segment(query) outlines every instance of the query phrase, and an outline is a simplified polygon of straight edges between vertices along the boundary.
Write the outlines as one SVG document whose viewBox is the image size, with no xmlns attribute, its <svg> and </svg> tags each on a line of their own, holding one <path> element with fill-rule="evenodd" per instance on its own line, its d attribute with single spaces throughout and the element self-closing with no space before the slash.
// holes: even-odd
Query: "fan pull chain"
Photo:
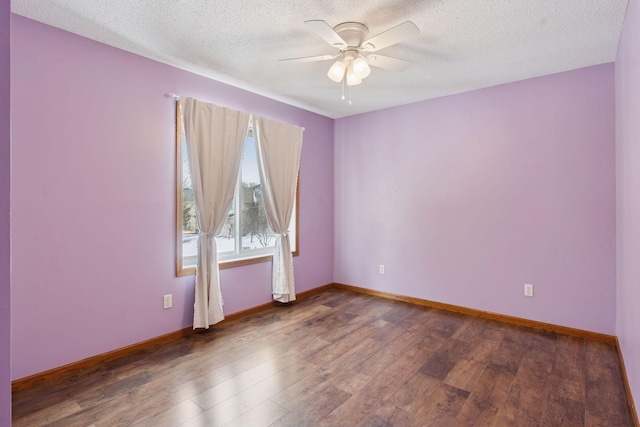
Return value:
<svg viewBox="0 0 640 427">
<path fill-rule="evenodd" d="M 348 68 L 346 68 L 344 73 L 343 78 L 341 81 L 342 87 L 342 93 L 341 100 L 344 101 L 345 99 L 345 85 L 347 80 Z M 352 106 L 351 95 L 351 87 L 352 86 L 348 85 L 348 104 Z"/>
</svg>

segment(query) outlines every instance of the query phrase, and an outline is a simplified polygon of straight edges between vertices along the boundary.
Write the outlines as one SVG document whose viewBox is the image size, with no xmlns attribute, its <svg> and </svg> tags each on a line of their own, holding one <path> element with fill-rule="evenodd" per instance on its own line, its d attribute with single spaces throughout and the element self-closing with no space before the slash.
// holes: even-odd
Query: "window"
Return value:
<svg viewBox="0 0 640 427">
<path fill-rule="evenodd" d="M 256 144 L 251 129 L 247 136 L 245 148 L 234 199 L 221 233 L 216 238 L 219 267 L 224 268 L 271 260 L 275 243 L 275 236 L 268 226 L 259 176 L 256 152 Z M 198 231 L 196 223 L 195 200 L 191 184 L 186 144 L 182 127 L 182 115 L 180 103 L 176 103 L 177 107 L 177 143 L 177 208 L 176 212 L 177 222 L 176 232 L 177 251 L 177 276 L 195 274 L 197 258 Z M 297 256 L 298 240 L 297 219 L 298 215 L 298 192 L 289 231 L 293 254 Z"/>
</svg>

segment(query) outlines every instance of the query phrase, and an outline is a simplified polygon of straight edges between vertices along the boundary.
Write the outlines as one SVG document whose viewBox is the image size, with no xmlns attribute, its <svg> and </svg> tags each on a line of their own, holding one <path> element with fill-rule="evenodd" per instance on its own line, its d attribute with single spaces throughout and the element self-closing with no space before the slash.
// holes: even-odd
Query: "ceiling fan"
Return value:
<svg viewBox="0 0 640 427">
<path fill-rule="evenodd" d="M 327 75 L 333 81 L 351 86 L 359 84 L 369 75 L 371 66 L 397 71 L 404 71 L 411 66 L 411 62 L 405 60 L 377 54 L 376 52 L 389 46 L 419 35 L 420 31 L 412 21 L 406 21 L 371 38 L 367 38 L 369 30 L 364 24 L 356 22 L 345 22 L 332 27 L 323 20 L 308 20 L 303 23 L 332 46 L 338 49 L 339 53 L 335 55 L 325 55 L 284 59 L 279 61 L 290 61 L 305 62 L 330 60 L 339 58 L 330 68 Z"/>
</svg>

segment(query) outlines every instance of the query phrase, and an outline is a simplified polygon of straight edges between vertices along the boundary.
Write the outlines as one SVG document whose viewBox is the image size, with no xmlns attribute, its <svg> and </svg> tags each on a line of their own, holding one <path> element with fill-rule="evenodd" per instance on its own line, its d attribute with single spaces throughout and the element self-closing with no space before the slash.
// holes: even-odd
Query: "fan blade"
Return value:
<svg viewBox="0 0 640 427">
<path fill-rule="evenodd" d="M 386 56 L 375 54 L 364 56 L 367 62 L 372 66 L 389 70 L 402 72 L 409 68 L 412 64 L 412 62 L 404 60 Z"/>
<path fill-rule="evenodd" d="M 418 36 L 420 32 L 419 28 L 411 21 L 406 21 L 380 34 L 366 40 L 361 45 L 362 49 L 369 52 L 373 52 L 384 48 L 410 38 Z"/>
<path fill-rule="evenodd" d="M 339 56 L 339 54 L 335 55 L 323 55 L 307 57 L 292 58 L 282 59 L 278 60 L 281 62 L 286 61 L 305 62 L 320 61 L 330 60 L 335 58 Z"/>
<path fill-rule="evenodd" d="M 346 48 L 347 44 L 341 36 L 335 32 L 331 26 L 322 20 L 308 20 L 303 23 L 332 46 L 341 49 Z"/>
</svg>

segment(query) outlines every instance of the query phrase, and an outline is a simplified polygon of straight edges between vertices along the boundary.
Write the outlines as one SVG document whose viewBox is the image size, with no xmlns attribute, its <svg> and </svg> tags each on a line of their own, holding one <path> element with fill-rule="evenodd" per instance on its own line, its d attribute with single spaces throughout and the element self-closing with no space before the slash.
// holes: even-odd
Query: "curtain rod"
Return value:
<svg viewBox="0 0 640 427">
<path fill-rule="evenodd" d="M 172 98 L 176 100 L 180 100 L 181 98 L 181 96 L 176 94 L 175 92 L 171 92 L 169 93 L 165 93 L 164 96 L 168 98 Z M 251 126 L 253 121 L 252 118 L 250 120 L 250 126 Z M 305 128 L 306 127 L 301 127 L 304 132 Z M 252 116 L 254 115 L 250 113 L 249 113 L 251 117 Z M 298 125 L 293 125 L 296 126 Z"/>
</svg>

